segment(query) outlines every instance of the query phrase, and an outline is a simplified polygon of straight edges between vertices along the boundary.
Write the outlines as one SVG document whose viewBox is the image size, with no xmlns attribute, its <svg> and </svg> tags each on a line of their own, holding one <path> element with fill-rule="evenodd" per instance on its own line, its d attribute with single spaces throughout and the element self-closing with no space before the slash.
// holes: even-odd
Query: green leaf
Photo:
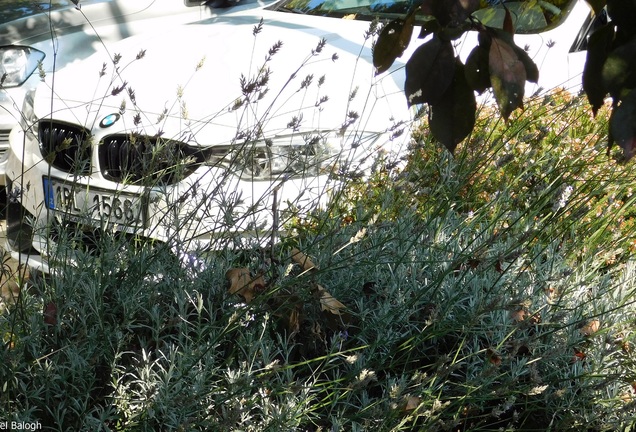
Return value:
<svg viewBox="0 0 636 432">
<path fill-rule="evenodd" d="M 515 33 L 514 28 L 514 26 L 511 14 L 509 9 L 503 4 L 505 11 L 504 19 L 503 24 L 503 30 L 508 33 L 510 34 L 514 34 Z"/>
<path fill-rule="evenodd" d="M 524 63 L 520 60 L 514 48 L 506 41 L 498 37 L 492 37 L 489 52 L 489 63 L 490 77 L 494 93 L 501 113 L 506 121 L 512 112 L 518 108 L 523 108 L 523 99 L 527 74 Z"/>
<path fill-rule="evenodd" d="M 425 21 L 421 24 L 421 28 L 420 33 L 417 37 L 422 39 L 427 37 L 429 35 L 439 31 L 441 27 L 439 23 L 436 19 L 432 19 L 430 20 Z"/>
<path fill-rule="evenodd" d="M 459 26 L 474 12 L 478 10 L 480 6 L 480 0 L 422 0 L 421 10 L 423 14 L 435 17 L 442 27 L 450 26 Z"/>
<path fill-rule="evenodd" d="M 586 60 L 582 78 L 582 85 L 592 109 L 594 116 L 596 116 L 598 110 L 603 104 L 608 91 L 603 82 L 602 76 L 603 66 L 607 58 L 614 36 L 614 25 L 608 24 L 601 27 L 591 34 L 588 43 Z"/>
<path fill-rule="evenodd" d="M 429 114 L 429 126 L 434 137 L 438 140 L 452 153 L 453 153 L 457 145 L 471 133 L 474 127 L 476 111 L 476 101 L 474 91 L 469 85 L 465 77 L 464 66 L 457 57 L 454 67 L 455 69 L 453 80 L 447 90 L 437 103 L 431 105 L 431 110 Z"/>
<path fill-rule="evenodd" d="M 630 36 L 636 34 L 636 0 L 607 0 L 607 11 L 612 23 L 618 27 L 618 33 L 624 32 Z"/>
<path fill-rule="evenodd" d="M 636 87 L 636 35 L 629 42 L 614 49 L 607 57 L 602 69 L 602 84 L 615 99 L 620 99 L 625 91 Z"/>
<path fill-rule="evenodd" d="M 487 89 L 491 87 L 490 75 L 488 63 L 488 57 L 489 53 L 488 48 L 481 45 L 476 45 L 467 58 L 464 71 L 468 85 L 475 91 L 481 94 Z"/>
<path fill-rule="evenodd" d="M 413 33 L 415 18 L 415 14 L 413 10 L 405 19 L 395 19 L 383 27 L 373 48 L 373 63 L 376 69 L 376 76 L 389 69 L 396 59 L 402 55 L 408 46 Z"/>
<path fill-rule="evenodd" d="M 621 101 L 619 105 L 614 110 L 610 118 L 610 131 L 612 138 L 623 150 L 624 155 L 627 160 L 631 159 L 636 152 L 636 90 L 631 90 Z"/>
<path fill-rule="evenodd" d="M 519 59 L 523 63 L 526 73 L 526 80 L 533 83 L 538 83 L 539 77 L 539 70 L 537 66 L 525 50 L 515 45 L 514 44 L 513 48 Z"/>
<path fill-rule="evenodd" d="M 599 14 L 604 7 L 606 6 L 607 2 L 607 0 L 586 0 L 586 1 L 590 6 L 593 10 L 595 14 Z"/>
<path fill-rule="evenodd" d="M 544 10 L 538 1 L 533 0 L 531 1 L 513 1 L 502 4 L 498 1 L 474 13 L 473 17 L 486 27 L 501 29 L 509 28 L 510 24 L 514 27 L 514 33 L 519 34 L 535 34 L 543 31 L 552 23 L 547 18 Z M 508 17 L 511 22 L 506 24 Z"/>
<path fill-rule="evenodd" d="M 609 158 L 611 151 L 615 143 L 615 141 L 612 132 L 611 127 L 612 126 L 608 127 L 608 140 L 607 151 L 606 153 Z M 613 118 L 615 114 L 615 109 L 611 114 L 609 120 L 609 125 L 610 125 L 614 122 Z"/>
<path fill-rule="evenodd" d="M 432 39 L 418 47 L 406 64 L 405 72 L 406 76 L 405 83 L 405 92 L 409 106 L 416 104 L 426 103 L 433 104 L 439 100 L 452 82 L 455 69 L 454 51 L 450 41 L 443 41 L 435 35 Z"/>
<path fill-rule="evenodd" d="M 538 84 L 539 74 L 539 69 L 532 59 L 524 49 L 515 44 L 513 35 L 510 33 L 501 29 L 489 29 L 493 35 L 504 41 L 511 46 L 519 59 L 524 65 L 526 72 L 526 80 Z"/>
<path fill-rule="evenodd" d="M 442 40 L 454 41 L 462 37 L 467 31 L 472 29 L 472 25 L 468 23 L 465 23 L 460 25 L 456 26 L 442 28 L 437 34 Z"/>
</svg>

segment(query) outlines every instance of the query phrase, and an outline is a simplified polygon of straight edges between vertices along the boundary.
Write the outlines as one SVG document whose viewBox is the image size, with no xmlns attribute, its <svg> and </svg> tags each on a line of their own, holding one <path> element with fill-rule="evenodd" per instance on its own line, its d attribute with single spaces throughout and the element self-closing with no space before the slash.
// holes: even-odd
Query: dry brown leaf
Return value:
<svg viewBox="0 0 636 432">
<path fill-rule="evenodd" d="M 630 343 L 627 341 L 621 341 L 620 344 L 622 351 L 626 353 L 630 353 L 632 351 L 632 347 Z"/>
<path fill-rule="evenodd" d="M 421 398 L 416 396 L 409 396 L 408 398 L 407 396 L 405 407 L 404 405 L 403 411 L 407 412 L 411 412 L 415 410 L 419 406 L 421 402 Z"/>
<path fill-rule="evenodd" d="M 242 296 L 248 304 L 250 303 L 258 292 L 262 290 L 265 286 L 265 282 L 261 274 L 253 279 L 250 274 L 249 269 L 245 268 L 234 268 L 226 271 L 226 279 L 230 282 L 230 286 L 228 290 L 230 294 L 238 294 Z"/>
<path fill-rule="evenodd" d="M 598 319 L 595 319 L 591 320 L 587 323 L 579 330 L 582 335 L 586 336 L 590 336 L 597 332 L 599 330 L 600 326 L 600 322 Z"/>
<path fill-rule="evenodd" d="M 339 301 L 334 297 L 320 285 L 317 285 L 317 290 L 319 299 L 321 306 L 321 310 L 329 312 L 338 315 L 342 314 L 347 307 Z"/>
<path fill-rule="evenodd" d="M 23 264 L 21 264 L 16 267 L 10 264 L 0 276 L 0 312 L 5 306 L 15 304 L 20 294 L 21 289 L 30 278 L 29 268 Z"/>
<path fill-rule="evenodd" d="M 54 302 L 50 302 L 45 305 L 43 313 L 44 323 L 50 326 L 55 326 L 57 323 L 57 307 Z"/>
<path fill-rule="evenodd" d="M 579 350 L 576 348 L 574 348 L 574 354 L 572 358 L 571 363 L 581 362 L 585 361 L 586 357 L 586 355 L 583 351 Z"/>
<path fill-rule="evenodd" d="M 510 312 L 510 318 L 515 322 L 520 322 L 524 321 L 525 317 L 526 317 L 527 313 L 524 309 L 519 309 Z"/>
<path fill-rule="evenodd" d="M 497 351 L 491 348 L 486 349 L 486 355 L 489 362 L 495 366 L 500 366 L 502 362 L 502 358 L 501 357 Z"/>
<path fill-rule="evenodd" d="M 14 304 L 18 298 L 20 293 L 20 289 L 21 289 L 19 284 L 13 280 L 5 280 L 0 287 L 0 302 L 3 302 L 7 304 Z"/>
<path fill-rule="evenodd" d="M 304 271 L 308 271 L 314 269 L 318 269 L 318 268 L 307 255 L 296 248 L 293 248 L 292 251 L 291 259 L 298 264 L 299 264 Z"/>
<path fill-rule="evenodd" d="M 300 312 L 297 308 L 293 308 L 295 309 L 292 309 L 289 315 L 288 322 L 288 329 L 289 334 L 295 334 L 299 332 L 300 330 L 300 325 L 301 319 Z"/>
</svg>

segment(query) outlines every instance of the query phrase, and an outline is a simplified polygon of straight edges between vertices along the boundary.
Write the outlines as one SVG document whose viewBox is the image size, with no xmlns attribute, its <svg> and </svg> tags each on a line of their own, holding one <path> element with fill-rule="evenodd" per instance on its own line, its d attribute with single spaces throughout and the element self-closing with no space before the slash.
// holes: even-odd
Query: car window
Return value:
<svg viewBox="0 0 636 432">
<path fill-rule="evenodd" d="M 356 15 L 356 19 L 372 19 L 378 16 L 385 18 L 391 18 L 400 16 L 405 14 L 414 3 L 409 1 L 397 0 L 378 0 L 374 1 L 368 0 L 289 0 L 277 5 L 277 10 L 306 14 L 338 17 L 342 17 L 348 15 Z"/>
<path fill-rule="evenodd" d="M 537 33 L 551 29 L 564 22 L 565 19 L 575 4 L 577 0 L 551 0 L 535 1 L 531 0 L 515 1 L 507 1 L 503 4 L 498 1 L 488 0 L 495 5 L 482 8 L 474 13 L 473 16 L 484 24 L 493 27 L 502 28 L 505 15 L 505 8 L 507 8 L 510 12 L 516 33 Z"/>
<path fill-rule="evenodd" d="M 545 0 L 541 1 L 531 0 L 512 1 L 498 0 L 481 0 L 481 7 L 472 16 L 487 26 L 502 28 L 506 9 L 510 11 L 517 33 L 536 33 L 550 29 L 563 22 L 577 0 Z M 410 10 L 421 4 L 422 0 L 288 0 L 276 5 L 277 10 L 297 13 L 326 16 L 339 17 L 346 16 L 364 20 L 370 20 L 376 17 L 390 19 L 403 16 Z M 420 24 L 431 19 L 423 14 L 416 14 L 416 19 Z"/>
</svg>

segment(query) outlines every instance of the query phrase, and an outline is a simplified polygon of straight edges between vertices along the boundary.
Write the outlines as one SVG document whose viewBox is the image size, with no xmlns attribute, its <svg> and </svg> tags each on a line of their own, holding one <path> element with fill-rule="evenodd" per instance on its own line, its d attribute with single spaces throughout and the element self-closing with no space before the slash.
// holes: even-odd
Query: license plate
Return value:
<svg viewBox="0 0 636 432">
<path fill-rule="evenodd" d="M 123 192 L 116 192 L 67 182 L 53 178 L 44 177 L 43 182 L 46 207 L 51 210 L 79 218 L 88 217 L 93 220 L 133 228 L 144 228 L 146 218 L 144 201 L 142 197 L 137 195 Z"/>
</svg>

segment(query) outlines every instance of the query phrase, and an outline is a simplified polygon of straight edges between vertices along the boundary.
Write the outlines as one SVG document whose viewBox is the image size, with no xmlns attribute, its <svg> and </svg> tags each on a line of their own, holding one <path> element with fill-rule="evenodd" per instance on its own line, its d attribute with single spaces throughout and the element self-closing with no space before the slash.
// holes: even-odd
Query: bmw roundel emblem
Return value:
<svg viewBox="0 0 636 432">
<path fill-rule="evenodd" d="M 116 113 L 112 113 L 103 118 L 100 122 L 100 127 L 105 128 L 107 128 L 111 126 L 120 119 L 120 115 Z"/>
</svg>

